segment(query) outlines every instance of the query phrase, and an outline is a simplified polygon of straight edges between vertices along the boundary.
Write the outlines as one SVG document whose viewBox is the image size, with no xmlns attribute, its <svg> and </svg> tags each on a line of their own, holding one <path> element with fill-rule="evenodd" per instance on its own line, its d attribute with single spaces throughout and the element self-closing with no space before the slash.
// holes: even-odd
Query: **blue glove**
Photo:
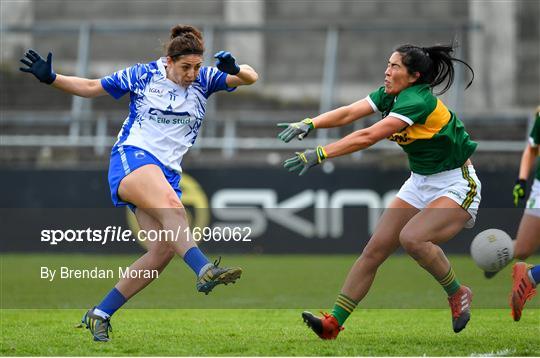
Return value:
<svg viewBox="0 0 540 358">
<path fill-rule="evenodd" d="M 312 167 L 321 163 L 327 158 L 324 148 L 321 146 L 319 146 L 315 149 L 309 149 L 301 153 L 300 152 L 296 152 L 294 157 L 287 159 L 282 165 L 290 172 L 294 172 L 299 171 L 299 176 L 302 176 L 306 171 Z"/>
<path fill-rule="evenodd" d="M 52 68 L 52 53 L 49 52 L 46 61 L 37 53 L 31 49 L 30 49 L 25 53 L 25 57 L 20 60 L 24 65 L 29 67 L 21 67 L 19 71 L 25 72 L 32 73 L 39 81 L 50 85 L 56 78 L 56 74 Z"/>
<path fill-rule="evenodd" d="M 216 66 L 220 71 L 227 73 L 231 75 L 237 75 L 240 71 L 240 67 L 236 63 L 236 59 L 232 56 L 230 52 L 220 51 L 213 56 L 217 59 Z"/>
</svg>

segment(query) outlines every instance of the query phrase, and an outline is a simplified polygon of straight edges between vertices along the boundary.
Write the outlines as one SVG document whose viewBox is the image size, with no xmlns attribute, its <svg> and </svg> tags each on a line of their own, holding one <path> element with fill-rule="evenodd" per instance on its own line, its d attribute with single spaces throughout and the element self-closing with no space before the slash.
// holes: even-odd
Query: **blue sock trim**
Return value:
<svg viewBox="0 0 540 358">
<path fill-rule="evenodd" d="M 111 316 L 127 301 L 125 297 L 115 288 L 113 288 L 96 308 L 106 313 Z"/>
<path fill-rule="evenodd" d="M 210 263 L 207 257 L 202 253 L 198 247 L 191 247 L 186 253 L 183 258 L 187 265 L 194 271 L 197 276 L 199 275 L 201 269 L 206 265 Z"/>
<path fill-rule="evenodd" d="M 533 279 L 537 285 L 540 283 L 540 265 L 537 265 L 533 267 L 530 272 Z"/>
</svg>

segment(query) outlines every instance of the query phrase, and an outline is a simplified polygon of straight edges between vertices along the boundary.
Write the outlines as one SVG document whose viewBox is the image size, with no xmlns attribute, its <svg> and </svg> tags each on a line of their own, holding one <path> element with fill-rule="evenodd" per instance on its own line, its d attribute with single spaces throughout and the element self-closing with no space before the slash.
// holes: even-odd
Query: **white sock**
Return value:
<svg viewBox="0 0 540 358">
<path fill-rule="evenodd" d="M 211 263 L 207 263 L 209 264 L 204 265 L 200 270 L 198 274 L 199 279 L 209 268 L 213 266 L 213 264 Z"/>
<path fill-rule="evenodd" d="M 106 320 L 106 319 L 110 318 L 110 315 L 103 311 L 97 308 L 94 308 L 93 313 L 98 316 Z"/>
<path fill-rule="evenodd" d="M 534 288 L 535 287 L 536 287 L 537 284 L 532 275 L 532 271 L 530 268 L 528 271 L 528 276 Z"/>
</svg>

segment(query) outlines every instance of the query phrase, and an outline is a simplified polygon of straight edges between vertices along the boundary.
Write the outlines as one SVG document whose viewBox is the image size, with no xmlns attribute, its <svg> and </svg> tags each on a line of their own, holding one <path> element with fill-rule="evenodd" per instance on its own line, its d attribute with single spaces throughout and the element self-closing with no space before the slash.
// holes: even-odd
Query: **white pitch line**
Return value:
<svg viewBox="0 0 540 358">
<path fill-rule="evenodd" d="M 483 353 L 473 353 L 469 356 L 474 357 L 488 357 L 507 356 L 511 356 L 515 354 L 516 350 L 514 349 L 504 349 L 495 352 Z"/>
</svg>

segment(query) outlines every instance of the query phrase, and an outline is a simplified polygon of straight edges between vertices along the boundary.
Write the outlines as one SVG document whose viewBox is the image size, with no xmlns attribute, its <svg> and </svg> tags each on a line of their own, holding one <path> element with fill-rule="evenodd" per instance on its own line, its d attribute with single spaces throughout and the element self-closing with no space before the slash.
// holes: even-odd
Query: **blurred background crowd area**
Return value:
<svg viewBox="0 0 540 358">
<path fill-rule="evenodd" d="M 387 60 L 395 47 L 407 43 L 428 46 L 439 43 L 459 42 L 455 56 L 467 61 L 475 71 L 475 80 L 469 90 L 463 91 L 470 78 L 462 66 L 458 65 L 454 87 L 441 98 L 464 122 L 472 137 L 481 144 L 474 160 L 478 165 L 504 168 L 517 167 L 534 110 L 540 102 L 540 1 L 441 0 L 371 1 L 334 0 L 244 0 L 143 1 L 111 0 L 78 1 L 72 0 L 1 0 L 1 64 L 0 68 L 1 144 L 0 165 L 5 168 L 20 167 L 45 168 L 107 168 L 110 149 L 128 111 L 128 95 L 118 101 L 105 97 L 92 100 L 72 97 L 41 84 L 32 76 L 19 71 L 19 60 L 27 48 L 33 48 L 44 56 L 52 51 L 54 68 L 58 73 L 98 78 L 136 63 L 145 63 L 161 57 L 172 26 L 179 23 L 195 25 L 203 31 L 206 44 L 205 63 L 213 64 L 212 54 L 222 49 L 231 51 L 240 63 L 250 64 L 261 75 L 256 85 L 237 90 L 234 94 L 220 93 L 211 99 L 203 126 L 195 146 L 184 159 L 184 165 L 197 168 L 235 165 L 278 166 L 292 151 L 326 143 L 378 120 L 376 115 L 345 128 L 317 131 L 301 142 L 281 143 L 276 139 L 278 122 L 296 121 L 363 98 L 382 84 Z M 367 151 L 332 161 L 338 166 L 372 165 L 404 168 L 407 164 L 404 155 L 395 144 L 386 141 Z"/>
</svg>

